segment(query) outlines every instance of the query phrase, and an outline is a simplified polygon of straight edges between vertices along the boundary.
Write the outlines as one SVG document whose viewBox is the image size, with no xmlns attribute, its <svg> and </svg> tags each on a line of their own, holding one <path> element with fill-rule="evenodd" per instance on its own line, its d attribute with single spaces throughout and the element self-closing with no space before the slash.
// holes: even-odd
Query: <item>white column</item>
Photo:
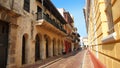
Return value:
<svg viewBox="0 0 120 68">
<path fill-rule="evenodd" d="M 72 43 L 71 48 L 72 51 L 74 51 L 74 43 Z"/>
</svg>

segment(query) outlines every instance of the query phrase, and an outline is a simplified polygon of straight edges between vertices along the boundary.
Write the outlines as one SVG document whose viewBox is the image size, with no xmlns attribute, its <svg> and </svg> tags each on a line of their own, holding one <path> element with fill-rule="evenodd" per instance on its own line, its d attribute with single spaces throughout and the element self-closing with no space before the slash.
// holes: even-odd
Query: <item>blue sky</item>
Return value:
<svg viewBox="0 0 120 68">
<path fill-rule="evenodd" d="M 86 31 L 85 20 L 84 19 L 83 8 L 85 5 L 85 0 L 51 0 L 56 7 L 59 8 L 63 8 L 67 11 L 71 13 L 69 14 L 72 14 L 74 17 L 74 21 L 75 25 L 74 23 L 75 27 L 77 27 L 79 35 L 80 34 L 83 38 L 83 36 L 87 36 Z"/>
</svg>

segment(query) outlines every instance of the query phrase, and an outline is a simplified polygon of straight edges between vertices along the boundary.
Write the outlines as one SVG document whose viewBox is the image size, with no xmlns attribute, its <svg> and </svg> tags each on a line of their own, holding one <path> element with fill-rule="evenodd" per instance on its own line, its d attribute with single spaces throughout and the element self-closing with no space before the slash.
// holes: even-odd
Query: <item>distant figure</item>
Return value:
<svg viewBox="0 0 120 68">
<path fill-rule="evenodd" d="M 62 50 L 62 54 L 66 54 L 65 50 L 63 48 Z"/>
</svg>

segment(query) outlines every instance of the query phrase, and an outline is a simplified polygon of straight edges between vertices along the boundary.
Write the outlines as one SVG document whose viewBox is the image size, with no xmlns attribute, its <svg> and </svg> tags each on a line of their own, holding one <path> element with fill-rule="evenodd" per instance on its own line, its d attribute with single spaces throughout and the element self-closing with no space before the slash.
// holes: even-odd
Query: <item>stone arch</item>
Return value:
<svg viewBox="0 0 120 68">
<path fill-rule="evenodd" d="M 64 40 L 61 41 L 62 49 L 62 54 L 65 54 L 65 49 Z"/>
<path fill-rule="evenodd" d="M 57 39 L 53 38 L 53 56 L 56 56 L 56 40 Z"/>
<path fill-rule="evenodd" d="M 51 55 L 51 50 L 52 52 L 51 47 L 52 47 L 51 44 L 51 40 L 49 36 L 45 34 L 44 36 L 45 40 L 45 45 L 46 49 L 45 47 L 46 53 L 46 58 L 50 57 Z"/>
<path fill-rule="evenodd" d="M 28 53 L 27 49 L 28 41 L 28 34 L 25 33 L 22 37 L 22 64 L 26 64 L 27 62 L 27 53 Z"/>
<path fill-rule="evenodd" d="M 35 61 L 37 61 L 41 59 L 41 44 L 42 46 L 41 42 L 42 38 L 41 39 L 41 34 L 39 32 L 37 35 L 36 33 L 35 40 Z"/>
<path fill-rule="evenodd" d="M 73 43 L 69 42 L 69 52 L 71 52 L 71 46 L 72 48 L 71 44 Z"/>
<path fill-rule="evenodd" d="M 62 54 L 62 49 L 63 45 L 62 40 L 60 40 L 60 54 Z"/>
<path fill-rule="evenodd" d="M 60 56 L 60 48 L 61 44 L 60 46 L 60 40 L 58 40 L 58 53 Z"/>
</svg>

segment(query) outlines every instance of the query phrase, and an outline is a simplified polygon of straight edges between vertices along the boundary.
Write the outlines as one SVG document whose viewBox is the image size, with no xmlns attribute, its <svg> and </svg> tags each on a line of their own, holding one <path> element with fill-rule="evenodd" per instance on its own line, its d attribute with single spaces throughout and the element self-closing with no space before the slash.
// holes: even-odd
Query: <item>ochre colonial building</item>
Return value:
<svg viewBox="0 0 120 68">
<path fill-rule="evenodd" d="M 79 40 L 80 35 L 77 33 L 77 28 L 74 27 L 74 19 L 72 15 L 63 8 L 58 8 L 58 10 L 66 21 L 67 22 L 64 27 L 66 31 L 67 35 L 64 42 L 65 44 L 64 43 L 65 47 L 64 46 L 65 50 L 66 53 L 73 51 L 74 51 L 75 48 L 77 50 L 79 47 L 80 38 Z"/>
<path fill-rule="evenodd" d="M 11 68 L 18 68 L 23 66 L 27 64 L 33 64 L 38 61 L 41 60 L 47 59 L 47 58 L 55 56 L 62 55 L 63 52 L 65 48 L 65 41 L 66 37 L 72 37 L 70 36 L 66 36 L 68 35 L 65 29 L 65 25 L 68 23 L 66 21 L 58 11 L 55 6 L 54 6 L 50 0 L 0 0 L 0 67 L 6 68 L 4 67 Z M 71 45 L 72 43 L 72 41 L 68 41 L 70 42 Z M 71 46 L 70 47 L 71 49 Z"/>
<path fill-rule="evenodd" d="M 106 65 L 107 68 L 119 68 L 120 66 L 120 52 L 119 54 L 120 50 L 120 29 L 119 31 L 120 27 L 120 0 L 86 0 L 86 7 L 84 9 L 86 25 L 88 34 L 88 43 L 90 44 L 88 44 L 91 49 L 96 56 L 102 63 Z"/>
</svg>

